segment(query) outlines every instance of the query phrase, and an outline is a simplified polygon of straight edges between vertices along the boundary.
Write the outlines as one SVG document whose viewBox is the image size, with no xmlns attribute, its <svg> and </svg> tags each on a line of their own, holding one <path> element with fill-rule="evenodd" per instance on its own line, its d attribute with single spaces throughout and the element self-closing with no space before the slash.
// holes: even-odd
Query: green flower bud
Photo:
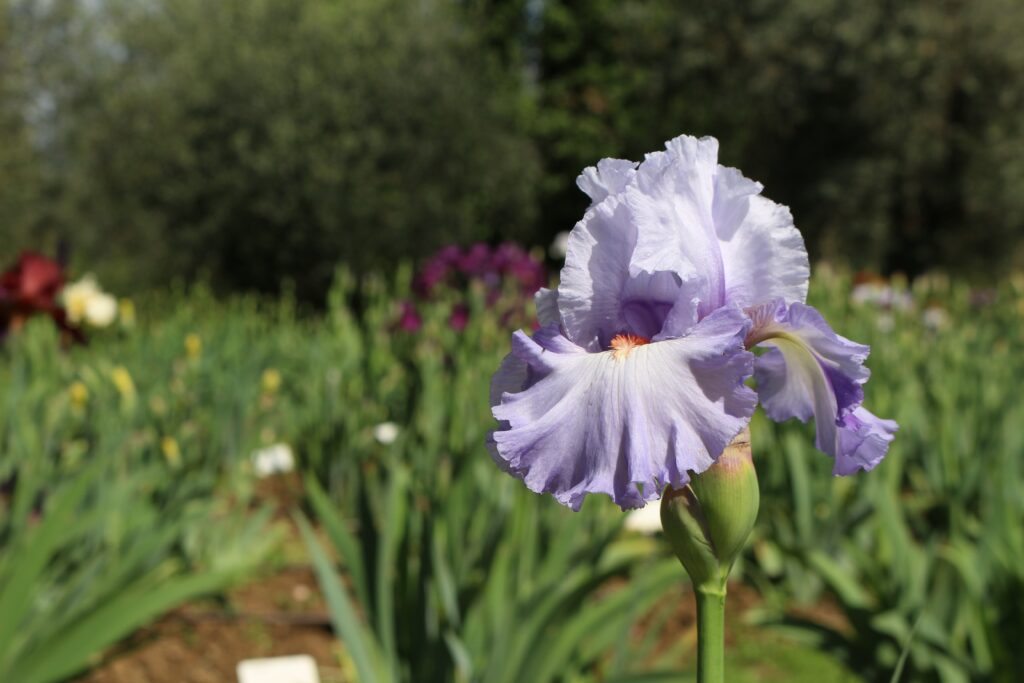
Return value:
<svg viewBox="0 0 1024 683">
<path fill-rule="evenodd" d="M 699 475 L 693 475 L 689 484 L 679 489 L 668 487 L 662 497 L 661 515 L 664 532 L 673 550 L 690 576 L 695 586 L 707 590 L 723 592 L 730 569 L 743 547 L 754 525 L 759 505 L 759 493 L 756 473 L 752 462 L 749 430 L 744 430 L 729 444 L 713 466 Z"/>
</svg>

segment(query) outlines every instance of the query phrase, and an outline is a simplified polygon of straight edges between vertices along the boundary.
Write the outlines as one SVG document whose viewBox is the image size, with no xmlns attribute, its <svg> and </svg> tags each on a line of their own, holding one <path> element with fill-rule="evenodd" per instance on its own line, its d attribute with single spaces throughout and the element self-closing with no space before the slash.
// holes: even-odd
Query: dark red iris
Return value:
<svg viewBox="0 0 1024 683">
<path fill-rule="evenodd" d="M 65 280 L 61 264 L 36 252 L 27 251 L 22 253 L 16 263 L 0 275 L 0 338 L 10 331 L 19 329 L 29 317 L 38 314 L 46 315 L 52 318 L 61 330 L 69 334 L 76 341 L 84 340 L 81 331 L 68 323 L 65 311 L 58 301 L 58 297 L 64 285 Z"/>
</svg>

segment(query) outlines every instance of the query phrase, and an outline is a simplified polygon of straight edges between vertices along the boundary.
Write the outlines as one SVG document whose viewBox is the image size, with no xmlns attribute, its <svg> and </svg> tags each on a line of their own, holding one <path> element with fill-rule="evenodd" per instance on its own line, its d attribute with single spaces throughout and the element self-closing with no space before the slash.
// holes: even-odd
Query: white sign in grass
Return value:
<svg viewBox="0 0 1024 683">
<path fill-rule="evenodd" d="M 238 683 L 320 683 L 319 677 L 315 661 L 311 656 L 305 655 L 245 660 L 240 662 L 237 666 Z"/>
</svg>

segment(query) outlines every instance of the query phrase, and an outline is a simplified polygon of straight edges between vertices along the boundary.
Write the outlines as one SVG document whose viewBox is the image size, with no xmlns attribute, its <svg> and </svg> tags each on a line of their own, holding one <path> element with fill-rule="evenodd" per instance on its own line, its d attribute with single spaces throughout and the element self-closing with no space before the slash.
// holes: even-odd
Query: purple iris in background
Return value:
<svg viewBox="0 0 1024 683">
<path fill-rule="evenodd" d="M 747 424 L 759 400 L 774 421 L 815 418 L 818 448 L 833 457 L 835 475 L 871 469 L 884 457 L 898 425 L 878 418 L 862 407 L 868 348 L 837 335 L 817 311 L 805 304 L 809 274 L 807 251 L 788 209 L 759 195 L 763 186 L 718 163 L 716 139 L 681 136 L 638 163 L 608 158 L 585 170 L 576 183 L 593 201 L 571 233 L 558 290 L 541 289 L 536 296 L 540 329 L 531 337 L 521 331 L 514 333 L 511 350 L 492 380 L 491 406 L 499 425 L 488 440 L 495 461 L 534 491 L 553 494 L 560 503 L 578 510 L 587 493 L 605 493 L 626 510 L 660 497 L 664 486 L 682 487 L 693 473 L 704 472 Z M 748 350 L 756 345 L 770 349 L 758 358 Z M 754 374 L 757 392 L 744 383 Z"/>
<path fill-rule="evenodd" d="M 465 248 L 454 245 L 446 246 L 434 254 L 417 273 L 413 283 L 413 290 L 420 301 L 430 300 L 441 291 L 464 291 L 473 283 L 481 283 L 486 293 L 486 306 L 493 307 L 500 301 L 507 281 L 513 283 L 524 297 L 531 296 L 547 283 L 547 273 L 543 262 L 517 244 L 506 242 L 493 247 L 484 243 L 477 243 Z M 414 332 L 421 328 L 422 320 L 414 302 L 403 301 L 396 326 L 403 331 Z M 456 331 L 464 330 L 469 321 L 470 309 L 466 303 L 460 302 L 453 305 L 449 318 L 449 326 Z"/>
<path fill-rule="evenodd" d="M 414 290 L 420 298 L 428 298 L 440 288 L 447 287 L 464 288 L 470 281 L 482 282 L 488 291 L 489 304 L 500 296 L 503 281 L 509 279 L 517 283 L 522 293 L 532 295 L 548 282 L 544 264 L 517 244 L 506 242 L 493 247 L 484 243 L 477 243 L 465 248 L 453 245 L 442 248 L 422 266 L 414 281 Z"/>
</svg>

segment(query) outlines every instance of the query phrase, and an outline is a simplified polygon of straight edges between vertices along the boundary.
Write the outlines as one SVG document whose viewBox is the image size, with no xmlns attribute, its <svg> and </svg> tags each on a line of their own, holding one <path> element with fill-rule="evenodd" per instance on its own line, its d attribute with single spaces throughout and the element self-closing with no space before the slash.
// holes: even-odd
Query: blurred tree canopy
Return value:
<svg viewBox="0 0 1024 683">
<path fill-rule="evenodd" d="M 702 1 L 648 0 L 637 2 L 550 0 L 545 3 L 541 50 L 543 139 L 550 170 L 563 177 L 600 156 L 638 157 L 680 131 L 718 136 L 724 162 L 765 183 L 767 196 L 792 206 L 796 220 L 816 255 L 851 260 L 857 265 L 916 273 L 932 266 L 979 270 L 1005 261 L 1024 236 L 1024 45 L 1024 4 L 1010 0 L 730 0 Z M 579 201 L 561 216 L 564 223 L 579 210 Z M 568 206 L 560 193 L 555 205 Z"/>
<path fill-rule="evenodd" d="M 586 202 L 571 181 L 582 168 L 607 155 L 636 159 L 681 132 L 719 137 L 724 161 L 766 184 L 766 195 L 790 205 L 815 255 L 847 260 L 858 266 L 915 273 L 933 266 L 994 274 L 1020 256 L 1024 216 L 1024 4 L 1011 0 L 218 0 L 0 0 L 0 241 L 13 249 L 67 240 L 77 262 L 123 283 L 142 284 L 206 273 L 222 287 L 273 290 L 287 276 L 309 297 L 320 293 L 339 259 L 366 269 L 421 255 L 444 243 L 504 238 L 542 244 L 577 221 Z"/>
<path fill-rule="evenodd" d="M 57 115 L 45 127 L 50 138 L 40 150 L 46 164 L 59 166 L 56 205 L 27 220 L 69 241 L 80 262 L 116 271 L 114 279 L 159 281 L 175 275 L 208 274 L 217 285 L 272 290 L 286 276 L 308 297 L 324 291 L 339 259 L 369 268 L 454 243 L 501 236 L 526 240 L 535 220 L 538 160 L 520 122 L 519 84 L 486 55 L 477 37 L 455 21 L 456 8 L 427 2 L 300 0 L 127 0 L 101 3 L 8 3 L 8 18 L 25 43 L 36 46 L 68 31 L 82 36 L 75 47 L 40 59 L 61 73 L 58 82 L 37 70 L 36 91 L 56 100 Z"/>
</svg>

